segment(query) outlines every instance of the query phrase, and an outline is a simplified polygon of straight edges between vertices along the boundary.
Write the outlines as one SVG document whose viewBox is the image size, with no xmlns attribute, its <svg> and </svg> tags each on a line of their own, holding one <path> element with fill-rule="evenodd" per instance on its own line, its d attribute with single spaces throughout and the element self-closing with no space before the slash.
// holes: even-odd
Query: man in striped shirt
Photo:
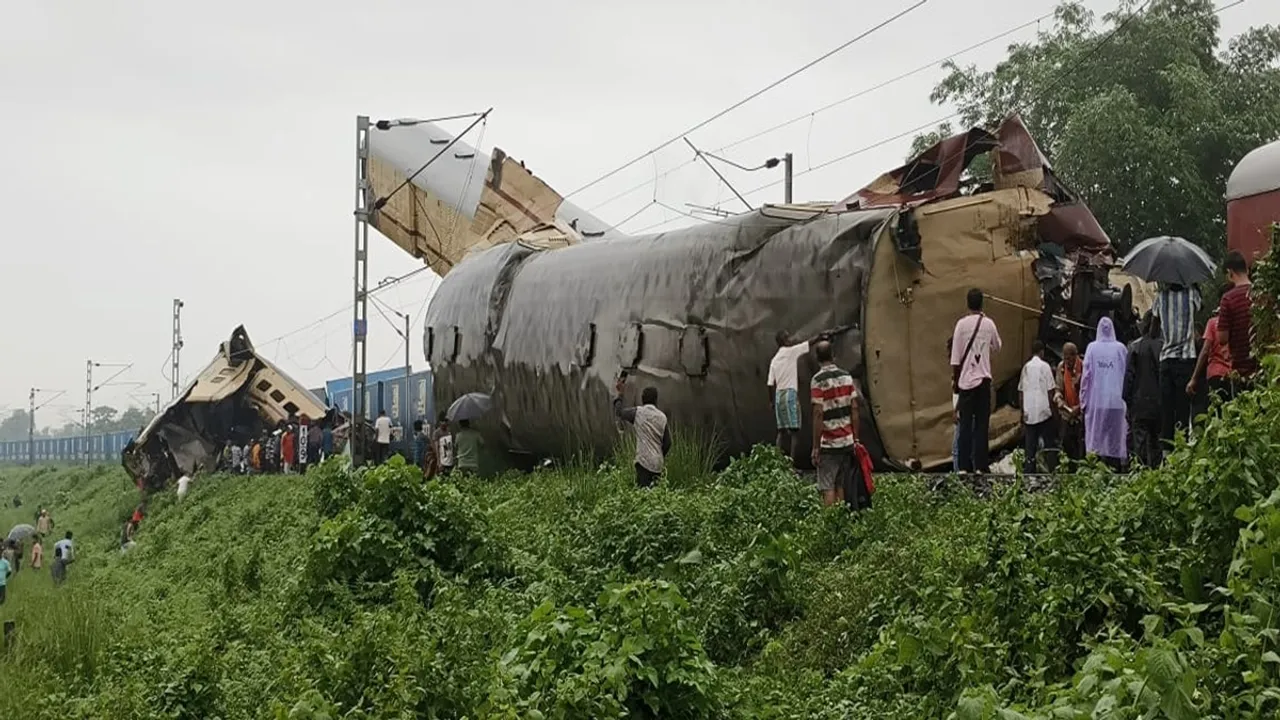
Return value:
<svg viewBox="0 0 1280 720">
<path fill-rule="evenodd" d="M 820 367 L 811 379 L 811 399 L 813 418 L 813 433 L 812 460 L 817 470 L 818 487 L 822 494 L 825 506 L 847 501 L 855 510 L 870 506 L 870 499 L 861 480 L 855 471 L 858 415 L 857 392 L 852 376 L 834 363 L 832 347 L 828 341 L 816 344 L 814 351 Z"/>
<path fill-rule="evenodd" d="M 1160 437 L 1169 447 L 1176 432 L 1188 426 L 1191 418 L 1191 399 L 1185 392 L 1186 386 L 1193 378 L 1197 359 L 1195 317 L 1201 306 L 1201 297 L 1198 288 L 1166 283 L 1160 286 L 1152 312 L 1159 320 L 1163 335 L 1163 342 L 1159 358 L 1160 413 L 1161 417 Z"/>
</svg>

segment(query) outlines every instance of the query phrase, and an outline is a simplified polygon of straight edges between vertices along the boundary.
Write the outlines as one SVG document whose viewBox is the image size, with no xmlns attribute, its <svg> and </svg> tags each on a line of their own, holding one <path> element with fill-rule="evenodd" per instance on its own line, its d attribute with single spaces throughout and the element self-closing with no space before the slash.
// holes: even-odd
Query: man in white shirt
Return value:
<svg viewBox="0 0 1280 720">
<path fill-rule="evenodd" d="M 767 382 L 771 407 L 774 412 L 777 432 L 776 441 L 778 448 L 794 462 L 799 454 L 801 421 L 799 412 L 798 367 L 800 359 L 809 353 L 811 343 L 846 330 L 852 326 L 842 326 L 823 333 L 811 340 L 799 342 L 785 330 L 779 331 L 775 337 L 778 349 L 770 362 Z"/>
<path fill-rule="evenodd" d="M 1022 370 L 1019 386 L 1020 404 L 1022 408 L 1024 432 L 1024 474 L 1033 474 L 1037 472 L 1037 457 L 1042 441 L 1046 452 L 1048 469 L 1051 473 L 1056 468 L 1057 458 L 1055 428 L 1053 420 L 1053 410 L 1056 391 L 1056 382 L 1052 369 L 1044 359 L 1044 343 L 1037 339 L 1033 344 L 1031 357 Z"/>
<path fill-rule="evenodd" d="M 778 449 L 794 461 L 798 453 L 800 422 L 798 388 L 798 363 L 800 358 L 809 352 L 809 342 L 796 342 L 787 331 L 778 331 L 776 338 L 778 349 L 769 364 L 768 380 L 770 404 L 774 411 L 777 432 L 776 441 Z"/>
<path fill-rule="evenodd" d="M 390 456 L 390 446 L 392 438 L 392 424 L 390 419 L 386 414 L 385 410 L 379 410 L 378 416 L 374 424 L 376 435 L 376 448 L 375 463 L 380 464 L 384 463 Z"/>
</svg>

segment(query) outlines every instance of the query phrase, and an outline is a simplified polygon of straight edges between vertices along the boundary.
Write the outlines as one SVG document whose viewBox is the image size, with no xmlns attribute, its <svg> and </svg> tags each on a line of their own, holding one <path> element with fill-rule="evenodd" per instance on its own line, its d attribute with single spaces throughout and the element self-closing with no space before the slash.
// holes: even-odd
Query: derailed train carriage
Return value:
<svg viewBox="0 0 1280 720">
<path fill-rule="evenodd" d="M 424 344 L 440 406 L 465 391 L 493 393 L 496 411 L 491 428 L 512 451 L 559 456 L 586 448 L 606 453 L 618 438 L 609 400 L 616 377 L 627 370 L 634 387 L 654 385 L 674 425 L 714 431 L 732 453 L 771 439 L 774 431 L 765 384 L 776 332 L 782 328 L 803 336 L 844 324 L 855 328 L 835 339 L 837 362 L 854 372 L 865 394 L 861 418 L 862 438 L 883 466 L 932 468 L 950 461 L 952 414 L 947 342 L 969 287 L 980 287 L 993 298 L 985 308 L 1000 328 L 1006 348 L 992 360 L 997 399 L 989 436 L 993 449 L 1011 442 L 1018 433 L 1017 376 L 1036 336 L 1058 346 L 1067 339 L 1082 340 L 1101 314 L 1112 314 L 1125 329 L 1133 326 L 1132 292 L 1109 281 L 1114 260 L 1109 240 L 1087 208 L 1058 179 L 1019 119 L 1011 117 L 994 132 L 977 129 L 946 139 L 839 204 L 779 205 L 686 229 L 639 238 L 610 234 L 593 238 L 557 218 L 506 242 L 475 250 L 445 274 L 426 314 Z M 964 169 L 981 154 L 992 157 L 992 179 L 982 184 L 968 180 Z M 812 366 L 800 370 L 805 384 Z"/>
</svg>

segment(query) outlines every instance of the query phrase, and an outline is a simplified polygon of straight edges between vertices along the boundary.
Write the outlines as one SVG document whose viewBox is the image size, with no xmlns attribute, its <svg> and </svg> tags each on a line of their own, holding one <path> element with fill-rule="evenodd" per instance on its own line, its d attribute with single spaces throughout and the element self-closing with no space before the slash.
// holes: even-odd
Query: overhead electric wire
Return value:
<svg viewBox="0 0 1280 720">
<path fill-rule="evenodd" d="M 888 87 L 968 53 L 981 48 L 1053 16 L 1053 11 L 1014 26 L 961 49 L 871 86 L 866 87 L 832 102 L 719 147 L 712 152 L 720 152 L 772 133 L 806 119 L 811 119 L 819 114 L 833 109 L 851 101 Z M 672 168 L 616 194 L 588 208 L 591 212 L 658 181 L 684 168 L 697 163 L 699 158 L 695 157 Z"/>
<path fill-rule="evenodd" d="M 1096 62 L 1097 53 L 1110 43 L 1138 17 L 1146 10 L 1152 0 L 1146 0 L 1140 6 L 1130 13 L 1105 35 L 1076 61 L 1059 73 L 1038 93 L 1025 98 L 1004 113 L 1007 116 L 1021 111 L 1090 62 Z M 828 160 L 801 172 L 795 173 L 793 177 L 798 177 L 838 163 L 907 136 L 941 124 L 964 114 L 964 111 L 956 111 L 933 121 Z M 783 180 L 777 180 L 744 192 L 748 196 L 755 193 L 781 184 Z M 1247 0 L 1237 0 L 1214 10 L 1215 15 L 1242 4 Z M 938 164 L 944 164 L 949 158 L 942 158 Z"/>
<path fill-rule="evenodd" d="M 563 196 L 566 200 L 628 168 L 646 158 L 679 141 L 684 137 L 700 129 L 835 55 L 926 4 L 929 0 L 917 0 L 915 3 L 857 35 L 833 49 L 796 69 L 684 131 L 646 152 Z"/>
</svg>

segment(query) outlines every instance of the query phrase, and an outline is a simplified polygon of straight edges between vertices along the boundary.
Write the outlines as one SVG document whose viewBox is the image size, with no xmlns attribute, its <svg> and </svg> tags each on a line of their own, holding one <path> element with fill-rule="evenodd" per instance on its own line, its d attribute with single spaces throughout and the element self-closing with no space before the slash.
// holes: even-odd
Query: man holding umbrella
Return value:
<svg viewBox="0 0 1280 720">
<path fill-rule="evenodd" d="M 458 398 L 450 407 L 447 414 L 448 420 L 458 423 L 459 429 L 453 436 L 454 466 L 456 471 L 476 474 L 480 473 L 480 456 L 484 443 L 482 434 L 471 426 L 472 421 L 479 418 L 492 407 L 492 400 L 489 395 L 482 393 L 468 393 Z"/>
<path fill-rule="evenodd" d="M 1163 417 L 1161 434 L 1166 443 L 1171 442 L 1176 430 L 1189 424 L 1191 413 L 1191 401 L 1184 391 L 1193 376 L 1197 359 L 1194 318 L 1201 304 L 1198 284 L 1213 278 L 1217 266 L 1203 249 L 1180 237 L 1161 236 L 1144 240 L 1133 248 L 1123 261 L 1124 271 L 1149 282 L 1158 282 L 1160 286 L 1153 312 L 1160 320 L 1163 333 L 1163 343 L 1160 358 L 1160 381 Z"/>
<path fill-rule="evenodd" d="M 1201 297 L 1198 287 L 1194 285 L 1187 286 L 1174 283 L 1161 283 L 1153 307 L 1154 316 L 1159 319 L 1163 337 L 1159 360 L 1160 405 L 1163 411 L 1160 435 L 1167 447 L 1171 447 L 1175 433 L 1189 424 L 1191 413 L 1191 397 L 1185 393 L 1186 385 L 1193 380 L 1197 359 L 1195 317 L 1201 306 Z"/>
</svg>

